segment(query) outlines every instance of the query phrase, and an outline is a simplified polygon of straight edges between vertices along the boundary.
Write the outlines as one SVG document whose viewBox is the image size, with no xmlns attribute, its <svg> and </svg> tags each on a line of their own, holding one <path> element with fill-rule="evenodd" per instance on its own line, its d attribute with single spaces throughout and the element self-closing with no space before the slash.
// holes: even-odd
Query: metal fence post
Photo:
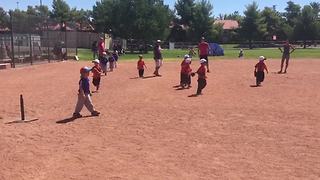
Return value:
<svg viewBox="0 0 320 180">
<path fill-rule="evenodd" d="M 48 63 L 50 63 L 50 47 L 49 34 L 49 30 L 48 19 L 47 21 L 47 25 L 46 23 L 47 27 L 47 49 L 48 59 Z"/>
<path fill-rule="evenodd" d="M 33 47 L 32 40 L 32 36 L 33 35 L 29 34 L 29 39 L 30 51 L 29 55 L 30 53 L 30 61 L 32 62 L 30 62 L 32 66 L 33 64 Z"/>
<path fill-rule="evenodd" d="M 15 61 L 14 54 L 15 56 L 14 51 L 14 41 L 13 37 L 14 39 L 13 28 L 13 13 L 10 9 L 9 13 L 10 17 L 10 21 L 11 35 L 11 54 L 12 62 L 11 64 L 12 68 L 15 68 Z"/>
<path fill-rule="evenodd" d="M 75 46 L 76 50 L 76 56 L 78 56 L 78 32 L 76 28 L 76 48 Z"/>
</svg>

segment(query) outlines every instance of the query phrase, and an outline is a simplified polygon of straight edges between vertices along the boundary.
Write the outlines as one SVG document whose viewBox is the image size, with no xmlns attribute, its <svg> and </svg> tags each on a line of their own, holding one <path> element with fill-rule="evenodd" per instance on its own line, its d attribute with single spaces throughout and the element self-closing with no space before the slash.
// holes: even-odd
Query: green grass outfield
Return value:
<svg viewBox="0 0 320 180">
<path fill-rule="evenodd" d="M 276 48 L 259 48 L 257 49 L 244 49 L 244 55 L 245 59 L 256 59 L 260 56 L 262 55 L 268 58 L 274 59 L 278 59 L 281 58 L 281 52 Z M 320 60 L 320 48 L 310 48 L 306 49 L 296 49 L 294 53 L 292 54 L 292 58 L 306 58 L 315 59 L 319 58 Z M 188 50 L 185 50 L 178 49 L 174 50 L 163 50 L 163 57 L 167 60 L 172 60 L 181 59 L 184 55 L 188 53 Z M 216 57 L 214 58 L 218 60 L 221 59 L 234 59 L 238 57 L 239 49 L 231 48 L 229 45 L 225 47 L 225 56 Z M 92 53 L 90 49 L 79 49 L 78 51 L 78 55 L 81 61 L 82 60 L 92 60 Z M 137 60 L 139 55 L 135 54 L 127 54 L 122 56 L 121 55 L 121 60 Z M 151 51 L 147 54 L 144 54 L 144 59 L 149 60 L 153 59 L 153 55 Z"/>
</svg>

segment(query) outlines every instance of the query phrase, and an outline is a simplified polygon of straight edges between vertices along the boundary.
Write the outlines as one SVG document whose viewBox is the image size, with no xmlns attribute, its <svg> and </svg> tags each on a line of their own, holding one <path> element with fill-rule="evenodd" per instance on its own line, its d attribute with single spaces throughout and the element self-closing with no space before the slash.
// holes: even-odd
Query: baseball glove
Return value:
<svg viewBox="0 0 320 180">
<path fill-rule="evenodd" d="M 191 75 L 193 78 L 196 74 L 195 73 L 191 73 Z"/>
</svg>

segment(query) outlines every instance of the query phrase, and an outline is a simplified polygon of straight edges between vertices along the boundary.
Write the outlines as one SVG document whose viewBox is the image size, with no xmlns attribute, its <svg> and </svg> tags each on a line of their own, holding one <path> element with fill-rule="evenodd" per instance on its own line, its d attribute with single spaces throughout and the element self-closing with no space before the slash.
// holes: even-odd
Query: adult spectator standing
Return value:
<svg viewBox="0 0 320 180">
<path fill-rule="evenodd" d="M 92 44 L 91 50 L 92 50 L 93 55 L 93 59 L 96 59 L 96 57 L 98 49 L 97 45 L 97 41 L 94 41 Z"/>
<path fill-rule="evenodd" d="M 287 40 L 283 46 L 283 51 L 280 47 L 279 50 L 283 53 L 281 63 L 281 68 L 279 72 L 277 73 L 281 74 L 283 70 L 284 62 L 285 60 L 286 62 L 286 66 L 284 72 L 285 73 L 287 73 L 287 69 L 289 65 L 290 55 L 293 51 L 294 53 L 295 48 L 289 43 L 289 40 Z"/>
<path fill-rule="evenodd" d="M 104 57 L 103 52 L 105 52 L 105 44 L 104 39 L 105 38 L 101 37 L 99 42 L 98 45 L 98 50 L 99 60 L 102 61 Z"/>
<path fill-rule="evenodd" d="M 199 58 L 201 59 L 205 59 L 206 61 L 207 70 L 208 74 L 210 72 L 209 67 L 208 55 L 209 53 L 209 44 L 206 42 L 204 37 L 202 37 L 200 42 L 198 46 L 198 50 Z"/>
<path fill-rule="evenodd" d="M 162 65 L 163 61 L 162 63 L 163 59 L 161 51 L 162 50 L 160 44 L 161 46 L 161 40 L 157 40 L 156 44 L 155 45 L 153 50 L 155 63 L 155 68 L 154 75 L 157 76 L 162 76 L 159 74 L 159 70 Z"/>
</svg>

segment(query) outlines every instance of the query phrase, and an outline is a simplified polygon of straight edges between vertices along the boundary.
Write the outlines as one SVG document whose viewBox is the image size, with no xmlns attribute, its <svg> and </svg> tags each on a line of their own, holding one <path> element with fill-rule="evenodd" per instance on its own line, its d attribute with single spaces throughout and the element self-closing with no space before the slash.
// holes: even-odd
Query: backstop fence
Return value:
<svg viewBox="0 0 320 180">
<path fill-rule="evenodd" d="M 15 65 L 28 64 L 32 64 L 44 62 L 59 61 L 74 58 L 77 54 L 78 47 L 83 48 L 91 48 L 92 42 L 97 41 L 99 38 L 100 34 L 90 31 L 85 31 L 81 30 L 81 24 L 74 22 L 59 22 L 47 17 L 43 17 L 39 15 L 23 14 L 20 12 L 13 11 L 9 13 L 10 19 L 7 24 L 0 24 L 0 63 L 10 63 L 12 68 L 17 66 Z"/>
</svg>

